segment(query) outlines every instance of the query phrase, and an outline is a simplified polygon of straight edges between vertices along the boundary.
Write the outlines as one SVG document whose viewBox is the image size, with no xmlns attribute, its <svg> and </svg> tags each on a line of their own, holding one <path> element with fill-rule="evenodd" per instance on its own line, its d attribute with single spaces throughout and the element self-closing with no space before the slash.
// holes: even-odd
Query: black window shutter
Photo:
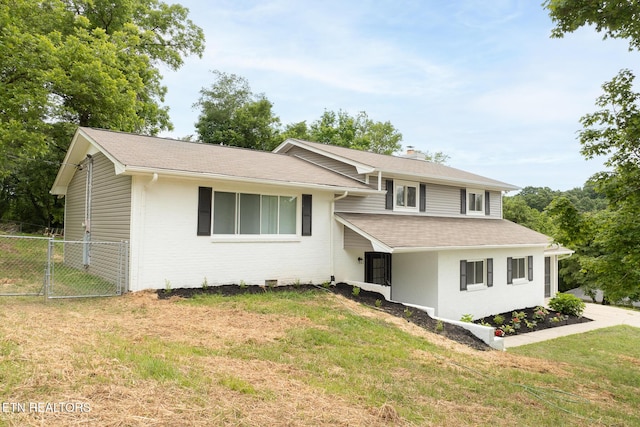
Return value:
<svg viewBox="0 0 640 427">
<path fill-rule="evenodd" d="M 463 291 L 467 290 L 467 277 L 466 272 L 467 268 L 467 261 L 465 260 L 461 260 L 460 263 L 460 290 Z"/>
<path fill-rule="evenodd" d="M 492 287 L 493 285 L 493 259 L 489 257 L 486 261 L 487 267 L 486 266 L 487 272 L 487 287 Z"/>
<path fill-rule="evenodd" d="M 512 260 L 512 259 L 513 258 L 509 257 L 507 259 L 507 284 L 512 284 L 513 282 Z"/>
<path fill-rule="evenodd" d="M 419 208 L 420 212 L 425 212 L 426 210 L 426 184 L 422 183 L 421 182 L 419 189 L 419 198 L 420 196 Z"/>
<path fill-rule="evenodd" d="M 490 214 L 490 193 L 489 191 L 485 191 L 485 215 L 489 216 Z"/>
<path fill-rule="evenodd" d="M 197 234 L 198 236 L 211 235 L 212 206 L 212 187 L 199 187 L 198 204 Z"/>
<path fill-rule="evenodd" d="M 312 236 L 312 195 L 306 194 L 302 194 L 302 236 Z"/>
<path fill-rule="evenodd" d="M 466 214 L 466 208 L 467 200 L 466 193 L 466 189 L 461 189 L 460 192 L 460 213 L 462 214 Z"/>
<path fill-rule="evenodd" d="M 386 180 L 386 192 L 385 205 L 385 209 L 389 210 L 393 210 L 393 199 L 394 197 L 393 180 Z"/>
<path fill-rule="evenodd" d="M 529 256 L 527 257 L 528 271 L 528 280 L 531 281 L 533 280 L 533 256 Z"/>
</svg>

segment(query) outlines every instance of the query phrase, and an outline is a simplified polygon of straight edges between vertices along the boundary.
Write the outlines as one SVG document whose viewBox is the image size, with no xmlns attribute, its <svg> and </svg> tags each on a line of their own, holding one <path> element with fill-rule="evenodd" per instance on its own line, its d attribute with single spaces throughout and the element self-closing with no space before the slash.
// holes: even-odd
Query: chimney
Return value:
<svg viewBox="0 0 640 427">
<path fill-rule="evenodd" d="M 402 155 L 401 157 L 412 159 L 426 160 L 425 159 L 425 155 L 417 150 L 416 151 L 414 146 L 407 146 L 407 149 L 406 154 Z"/>
</svg>

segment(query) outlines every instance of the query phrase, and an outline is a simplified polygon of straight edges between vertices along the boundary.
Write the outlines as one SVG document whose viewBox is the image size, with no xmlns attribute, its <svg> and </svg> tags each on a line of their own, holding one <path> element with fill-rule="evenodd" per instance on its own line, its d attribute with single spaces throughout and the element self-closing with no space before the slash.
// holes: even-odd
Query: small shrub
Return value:
<svg viewBox="0 0 640 427">
<path fill-rule="evenodd" d="M 382 301 L 380 299 L 376 299 L 375 303 L 375 307 L 380 308 L 382 304 Z"/>
<path fill-rule="evenodd" d="M 520 321 L 524 320 L 527 316 L 526 313 L 522 312 L 514 312 L 516 311 L 512 312 L 512 319 L 517 319 Z"/>
<path fill-rule="evenodd" d="M 550 300 L 549 303 L 550 308 L 565 315 L 571 315 L 581 317 L 583 312 L 585 308 L 585 303 L 579 298 L 574 295 L 570 294 L 560 293 Z"/>
<path fill-rule="evenodd" d="M 473 321 L 473 315 L 471 314 L 463 314 L 461 317 L 460 321 L 467 323 L 472 323 Z"/>
<path fill-rule="evenodd" d="M 209 286 L 208 283 L 206 276 L 205 276 L 202 284 L 202 288 L 203 290 L 207 290 Z"/>
<path fill-rule="evenodd" d="M 505 334 L 515 334 L 516 331 L 514 327 L 510 325 L 504 325 L 500 328 L 504 333 Z"/>
<path fill-rule="evenodd" d="M 505 320 L 503 316 L 501 315 L 495 315 L 493 319 L 494 324 L 499 326 L 503 325 Z"/>
<path fill-rule="evenodd" d="M 404 309 L 404 313 L 405 317 L 407 320 L 413 315 L 413 311 L 411 311 L 408 307 Z"/>
<path fill-rule="evenodd" d="M 165 279 L 165 291 L 166 293 L 170 293 L 172 292 L 172 288 L 171 283 L 169 280 Z"/>
<path fill-rule="evenodd" d="M 541 306 L 537 306 L 534 311 L 533 318 L 537 321 L 544 321 L 549 312 L 546 308 Z"/>
<path fill-rule="evenodd" d="M 247 283 L 243 280 L 241 280 L 239 286 L 242 289 L 246 289 L 248 287 Z"/>
<path fill-rule="evenodd" d="M 360 292 L 361 289 L 359 287 L 355 286 L 353 286 L 352 291 L 352 295 L 356 297 L 359 296 Z"/>
<path fill-rule="evenodd" d="M 525 319 L 525 324 L 528 329 L 534 329 L 537 325 L 537 321 L 534 320 L 530 321 Z"/>
<path fill-rule="evenodd" d="M 322 287 L 326 289 L 327 289 L 331 286 L 331 282 L 327 281 L 326 281 L 322 283 Z"/>
<path fill-rule="evenodd" d="M 443 320 L 438 320 L 435 327 L 435 332 L 437 333 L 441 333 L 444 329 L 444 323 L 441 321 Z"/>
</svg>

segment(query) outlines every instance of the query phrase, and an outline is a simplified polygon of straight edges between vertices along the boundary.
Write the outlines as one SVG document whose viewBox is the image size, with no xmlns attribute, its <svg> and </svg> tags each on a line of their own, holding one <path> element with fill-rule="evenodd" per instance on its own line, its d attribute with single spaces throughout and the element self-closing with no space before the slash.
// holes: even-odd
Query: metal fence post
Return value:
<svg viewBox="0 0 640 427">
<path fill-rule="evenodd" d="M 53 264 L 54 242 L 53 236 L 48 240 L 47 251 L 47 258 L 45 276 L 44 293 L 45 301 L 48 300 L 51 292 L 53 268 Z"/>
</svg>

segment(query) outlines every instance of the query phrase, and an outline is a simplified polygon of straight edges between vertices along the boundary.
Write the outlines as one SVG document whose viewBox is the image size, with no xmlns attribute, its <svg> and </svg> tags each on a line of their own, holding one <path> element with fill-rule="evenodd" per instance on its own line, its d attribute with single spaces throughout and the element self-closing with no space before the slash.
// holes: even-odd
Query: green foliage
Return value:
<svg viewBox="0 0 640 427">
<path fill-rule="evenodd" d="M 559 293 L 553 298 L 549 302 L 549 307 L 556 311 L 566 315 L 581 316 L 585 308 L 585 303 L 579 298 L 574 295 L 570 294 L 563 293 Z"/>
<path fill-rule="evenodd" d="M 473 321 L 473 315 L 471 314 L 463 314 L 461 317 L 460 321 L 468 323 L 472 323 Z"/>
<path fill-rule="evenodd" d="M 617 38 L 628 39 L 630 49 L 640 50 L 640 21 L 636 18 L 640 13 L 640 5 L 637 1 L 627 0 L 595 1 L 590 0 L 545 0 L 543 6 L 549 10 L 549 14 L 556 26 L 552 31 L 552 37 L 562 38 L 564 34 L 573 32 L 584 26 L 594 26 L 597 32 L 604 32 L 604 38 Z"/>
<path fill-rule="evenodd" d="M 436 333 L 440 333 L 444 331 L 444 322 L 441 320 L 437 320 L 436 325 L 434 329 L 434 330 Z"/>
<path fill-rule="evenodd" d="M 413 311 L 406 307 L 403 311 L 404 315 L 407 320 L 413 315 Z"/>
<path fill-rule="evenodd" d="M 401 149 L 402 134 L 389 122 L 376 122 L 370 119 L 365 111 L 361 111 L 355 117 L 342 110 L 337 112 L 325 110 L 321 117 L 309 126 L 306 139 L 317 142 L 385 154 L 391 154 Z"/>
<path fill-rule="evenodd" d="M 360 292 L 361 289 L 359 287 L 355 286 L 353 286 L 352 291 L 352 295 L 356 297 L 359 296 Z"/>
<path fill-rule="evenodd" d="M 503 325 L 505 321 L 505 319 L 502 315 L 498 314 L 499 315 L 494 316 L 493 321 L 496 325 Z"/>
<path fill-rule="evenodd" d="M 537 306 L 534 311 L 533 318 L 537 321 L 544 321 L 547 316 L 549 312 L 545 307 L 541 306 Z"/>
<path fill-rule="evenodd" d="M 154 134 L 171 127 L 167 108 L 161 106 L 167 89 L 161 85 L 160 64 L 176 69 L 182 64 L 182 56 L 192 54 L 201 55 L 204 49 L 204 33 L 188 19 L 188 9 L 178 5 L 169 5 L 158 0 L 119 0 L 109 1 L 75 0 L 51 0 L 44 2 L 16 0 L 0 4 L 0 112 L 0 217 L 49 226 L 59 226 L 62 220 L 62 207 L 48 193 L 77 125 Z"/>
<path fill-rule="evenodd" d="M 375 307 L 378 308 L 380 308 L 382 305 L 382 300 L 378 299 L 376 299 L 375 303 Z"/>
<path fill-rule="evenodd" d="M 262 94 L 255 94 L 251 91 L 248 81 L 243 77 L 218 71 L 212 71 L 215 77 L 214 83 L 207 89 L 203 88 L 200 92 L 201 96 L 194 106 L 200 108 L 201 112 L 197 122 L 196 127 L 200 140 L 207 143 L 228 145 L 263 150 L 272 150 L 280 142 L 277 138 L 280 119 L 272 112 L 273 104 Z"/>
</svg>

